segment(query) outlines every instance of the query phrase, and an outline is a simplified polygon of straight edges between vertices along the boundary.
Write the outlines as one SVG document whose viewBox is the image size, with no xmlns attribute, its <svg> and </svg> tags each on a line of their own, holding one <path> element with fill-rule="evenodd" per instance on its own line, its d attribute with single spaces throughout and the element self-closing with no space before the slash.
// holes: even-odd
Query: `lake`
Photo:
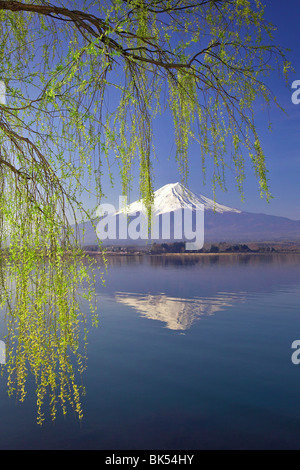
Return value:
<svg viewBox="0 0 300 470">
<path fill-rule="evenodd" d="M 99 323 L 98 327 L 89 326 L 87 345 L 87 367 L 81 378 L 86 392 L 82 399 L 83 418 L 81 424 L 71 409 L 65 416 L 58 412 L 54 424 L 47 415 L 42 427 L 37 424 L 35 386 L 34 381 L 29 379 L 27 394 L 23 404 L 8 396 L 5 369 L 0 384 L 0 449 L 101 449 L 110 450 L 175 449 L 300 449 L 300 367 L 292 362 L 292 342 L 300 338 L 300 255 L 267 255 L 246 254 L 242 255 L 162 256 L 109 256 L 104 286 L 101 281 L 103 266 L 100 260 L 97 266 L 96 286 Z M 5 335 L 5 319 L 2 314 L 0 334 Z"/>
</svg>

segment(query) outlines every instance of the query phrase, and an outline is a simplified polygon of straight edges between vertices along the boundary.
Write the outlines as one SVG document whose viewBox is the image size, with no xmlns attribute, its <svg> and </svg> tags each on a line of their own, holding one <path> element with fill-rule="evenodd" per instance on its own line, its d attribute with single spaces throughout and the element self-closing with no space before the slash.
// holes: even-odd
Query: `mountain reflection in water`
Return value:
<svg viewBox="0 0 300 470">
<path fill-rule="evenodd" d="M 165 323 L 165 327 L 171 330 L 177 330 L 181 331 L 188 330 L 196 320 L 203 316 L 210 316 L 231 306 L 237 302 L 245 302 L 246 296 L 242 293 L 220 293 L 214 297 L 206 297 L 190 299 L 170 297 L 162 293 L 158 295 L 121 292 L 115 292 L 115 300 L 119 303 L 132 307 L 142 316 L 152 320 L 160 321 Z"/>
</svg>

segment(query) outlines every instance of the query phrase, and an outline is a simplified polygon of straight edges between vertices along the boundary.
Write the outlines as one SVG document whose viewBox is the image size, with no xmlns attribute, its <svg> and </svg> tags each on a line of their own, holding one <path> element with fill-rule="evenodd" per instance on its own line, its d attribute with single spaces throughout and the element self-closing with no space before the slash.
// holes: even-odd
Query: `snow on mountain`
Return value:
<svg viewBox="0 0 300 470">
<path fill-rule="evenodd" d="M 202 195 L 198 195 L 183 186 L 180 182 L 167 184 L 156 191 L 154 193 L 153 215 L 156 216 L 173 211 L 176 211 L 180 209 L 190 209 L 192 205 L 194 209 L 207 210 L 211 210 L 217 213 L 240 213 L 240 211 L 217 203 L 210 199 Z M 142 201 L 135 201 L 126 207 L 126 213 L 129 215 L 134 215 L 138 212 L 145 212 L 145 208 Z M 124 213 L 125 209 L 123 210 L 117 211 L 117 214 Z"/>
<path fill-rule="evenodd" d="M 154 196 L 153 217 L 159 219 L 163 214 L 180 212 L 179 209 L 199 209 L 198 212 L 204 208 L 204 243 L 225 241 L 226 242 L 246 242 L 269 241 L 300 240 L 300 221 L 295 221 L 284 217 L 253 213 L 246 212 L 222 205 L 202 195 L 198 195 L 186 188 L 181 183 L 175 183 L 171 184 L 167 184 L 154 192 Z M 145 208 L 142 201 L 136 201 L 126 206 L 126 209 L 116 210 L 114 214 L 110 214 L 110 217 L 121 218 L 121 214 L 126 214 L 129 219 L 133 219 L 140 213 L 145 214 Z M 94 229 L 88 222 L 85 226 L 86 231 L 84 239 L 84 245 L 97 243 L 97 236 Z M 139 240 L 123 240 L 121 236 L 119 240 L 106 239 L 103 244 L 117 244 L 122 245 L 135 244 L 139 244 Z M 180 219 L 175 227 L 175 218 L 171 223 L 171 230 L 180 232 L 181 226 Z M 174 241 L 170 239 L 166 240 L 162 237 L 158 241 Z"/>
</svg>

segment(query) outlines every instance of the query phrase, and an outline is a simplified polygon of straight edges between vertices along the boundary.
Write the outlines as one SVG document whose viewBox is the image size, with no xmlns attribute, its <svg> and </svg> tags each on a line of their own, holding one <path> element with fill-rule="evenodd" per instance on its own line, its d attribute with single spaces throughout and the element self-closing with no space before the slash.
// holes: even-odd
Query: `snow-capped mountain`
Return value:
<svg viewBox="0 0 300 470">
<path fill-rule="evenodd" d="M 217 203 L 210 199 L 202 195 L 198 195 L 183 186 L 180 182 L 165 185 L 156 191 L 154 193 L 153 215 L 156 216 L 173 211 L 176 211 L 180 209 L 190 209 L 192 205 L 193 208 L 201 210 L 211 210 L 218 213 L 240 213 L 240 211 Z M 141 201 L 136 201 L 126 207 L 126 210 L 116 212 L 119 214 L 125 212 L 129 215 L 134 215 L 138 212 L 145 212 L 145 207 Z"/>
<path fill-rule="evenodd" d="M 177 219 L 177 226 L 175 222 L 175 214 L 191 211 L 204 214 L 204 243 L 221 242 L 244 242 L 300 240 L 300 221 L 296 221 L 282 217 L 246 212 L 222 205 L 202 195 L 198 195 L 186 188 L 181 183 L 174 183 L 163 186 L 154 193 L 153 218 L 159 220 L 166 214 L 171 214 L 171 230 L 173 234 L 180 233 L 181 225 L 181 218 Z M 146 214 L 145 207 L 141 201 L 135 201 L 124 208 L 118 209 L 107 218 L 107 222 L 114 220 L 121 220 L 123 213 L 130 220 L 138 220 L 139 214 Z M 103 245 L 133 245 L 144 244 L 145 240 L 116 237 L 112 229 L 113 238 L 104 237 Z M 84 245 L 97 243 L 98 239 L 94 228 L 87 222 L 85 229 Z M 161 230 L 158 237 L 151 241 L 162 242 L 185 240 L 176 236 L 164 238 Z"/>
</svg>

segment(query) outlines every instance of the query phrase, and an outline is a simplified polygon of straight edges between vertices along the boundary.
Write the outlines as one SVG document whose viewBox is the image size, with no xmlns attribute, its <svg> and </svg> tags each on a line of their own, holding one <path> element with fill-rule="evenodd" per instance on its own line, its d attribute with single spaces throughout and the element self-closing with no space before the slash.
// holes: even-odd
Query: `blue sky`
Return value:
<svg viewBox="0 0 300 470">
<path fill-rule="evenodd" d="M 265 14 L 266 19 L 273 23 L 279 29 L 275 34 L 275 42 L 282 47 L 292 49 L 287 54 L 288 59 L 292 62 L 295 72 L 291 74 L 288 87 L 276 71 L 268 81 L 274 93 L 285 110 L 285 114 L 272 106 L 270 117 L 273 129 L 268 131 L 268 116 L 258 109 L 256 117 L 259 133 L 267 159 L 267 163 L 270 188 L 273 199 L 268 203 L 260 198 L 258 182 L 254 176 L 251 165 L 246 164 L 246 180 L 244 186 L 245 202 L 242 201 L 233 178 L 227 173 L 227 192 L 217 190 L 217 201 L 224 204 L 246 211 L 278 215 L 300 220 L 300 105 L 294 105 L 291 100 L 292 94 L 291 84 L 295 80 L 300 80 L 300 30 L 299 26 L 300 8 L 300 0 L 289 0 L 286 4 L 279 0 L 265 0 L 266 9 Z M 155 143 L 156 147 L 157 159 L 154 165 L 154 182 L 155 190 L 166 184 L 178 181 L 180 178 L 174 158 L 169 159 L 170 152 L 174 156 L 174 138 L 167 124 L 159 124 Z M 200 193 L 212 198 L 213 192 L 209 180 L 204 187 L 198 148 L 194 145 L 189 152 L 190 167 L 189 180 L 189 188 L 195 192 Z M 105 184 L 106 202 L 116 203 L 116 197 L 121 188 L 120 181 L 116 178 L 115 188 L 111 189 L 109 184 Z M 131 201 L 138 197 L 138 190 L 133 189 Z"/>
</svg>

